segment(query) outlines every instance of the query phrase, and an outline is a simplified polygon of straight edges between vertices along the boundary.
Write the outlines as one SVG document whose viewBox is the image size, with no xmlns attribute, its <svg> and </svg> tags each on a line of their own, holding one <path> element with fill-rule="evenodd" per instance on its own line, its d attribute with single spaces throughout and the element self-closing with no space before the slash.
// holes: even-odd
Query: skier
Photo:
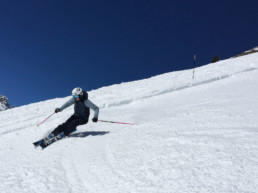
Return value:
<svg viewBox="0 0 258 193">
<path fill-rule="evenodd" d="M 55 113 L 61 112 L 62 111 L 66 108 L 74 104 L 74 114 L 64 123 L 60 125 L 51 132 L 51 136 L 56 136 L 60 134 L 66 136 L 67 136 L 75 130 L 77 126 L 86 124 L 88 121 L 90 113 L 90 108 L 94 110 L 94 116 L 92 120 L 95 124 L 98 120 L 99 108 L 88 99 L 88 93 L 82 90 L 82 88 L 77 87 L 72 90 L 72 94 L 73 98 L 70 99 L 64 104 L 59 108 L 55 108 Z"/>
</svg>

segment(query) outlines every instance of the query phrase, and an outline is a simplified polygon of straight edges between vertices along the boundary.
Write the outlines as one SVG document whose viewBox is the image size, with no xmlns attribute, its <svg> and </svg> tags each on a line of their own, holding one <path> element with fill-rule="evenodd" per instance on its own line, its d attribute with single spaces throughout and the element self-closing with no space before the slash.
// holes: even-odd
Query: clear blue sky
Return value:
<svg viewBox="0 0 258 193">
<path fill-rule="evenodd" d="M 88 91 L 113 84 L 146 78 L 162 73 L 193 68 L 193 55 L 197 53 L 197 65 L 201 66 L 210 62 L 213 56 L 219 55 L 221 59 L 225 59 L 258 45 L 258 0 L 221 0 L 211 1 L 205 0 L 201 1 L 187 0 L 98 0 L 29 0 L 2 0 L 0 4 L 0 67 L 1 71 L 0 80 L 0 94 L 7 96 L 11 105 L 17 106 L 59 97 L 64 97 L 70 95 L 73 88 L 79 86 Z"/>
</svg>

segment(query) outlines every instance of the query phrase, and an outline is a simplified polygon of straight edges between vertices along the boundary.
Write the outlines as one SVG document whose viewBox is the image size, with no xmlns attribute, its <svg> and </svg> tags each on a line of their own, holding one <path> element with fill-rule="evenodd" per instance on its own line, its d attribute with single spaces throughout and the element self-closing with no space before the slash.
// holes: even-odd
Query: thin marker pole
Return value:
<svg viewBox="0 0 258 193">
<path fill-rule="evenodd" d="M 193 74 L 192 78 L 193 80 L 195 76 L 195 72 L 196 60 L 196 55 L 194 55 L 194 61 Z"/>
</svg>

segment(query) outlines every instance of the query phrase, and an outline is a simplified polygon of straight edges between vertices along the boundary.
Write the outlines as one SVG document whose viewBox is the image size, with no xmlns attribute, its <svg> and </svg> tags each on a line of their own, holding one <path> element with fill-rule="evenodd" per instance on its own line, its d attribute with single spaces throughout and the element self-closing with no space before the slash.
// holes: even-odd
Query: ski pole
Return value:
<svg viewBox="0 0 258 193">
<path fill-rule="evenodd" d="M 53 115 L 55 114 L 55 112 L 53 113 L 48 117 L 44 120 L 38 124 L 36 125 L 38 126 L 42 124 L 43 123 Z"/>
<path fill-rule="evenodd" d="M 126 124 L 131 125 L 135 125 L 137 124 L 129 123 L 117 122 L 109 121 L 101 120 L 97 120 L 100 122 L 114 123 L 117 124 Z"/>
</svg>

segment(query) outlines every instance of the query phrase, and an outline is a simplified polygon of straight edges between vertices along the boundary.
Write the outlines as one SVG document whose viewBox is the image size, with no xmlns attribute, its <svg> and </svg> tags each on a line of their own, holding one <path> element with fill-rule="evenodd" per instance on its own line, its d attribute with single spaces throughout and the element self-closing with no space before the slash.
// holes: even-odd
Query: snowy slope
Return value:
<svg viewBox="0 0 258 193">
<path fill-rule="evenodd" d="M 195 80 L 192 80 L 192 70 L 173 72 L 146 79 L 102 88 L 89 92 L 90 99 L 100 107 L 100 119 L 118 121 L 139 123 L 135 126 L 110 124 L 106 123 L 91 123 L 78 127 L 78 131 L 70 137 L 56 143 L 44 150 L 34 148 L 31 143 L 40 138 L 68 118 L 74 112 L 72 107 L 55 115 L 39 127 L 35 126 L 66 101 L 69 97 L 50 100 L 0 112 L 0 192 L 39 193 L 51 192 L 98 193 L 155 193 L 180 192 L 184 193 L 201 192 L 258 192 L 258 62 L 258 54 L 253 54 L 234 59 L 225 60 L 196 69 Z"/>
</svg>

